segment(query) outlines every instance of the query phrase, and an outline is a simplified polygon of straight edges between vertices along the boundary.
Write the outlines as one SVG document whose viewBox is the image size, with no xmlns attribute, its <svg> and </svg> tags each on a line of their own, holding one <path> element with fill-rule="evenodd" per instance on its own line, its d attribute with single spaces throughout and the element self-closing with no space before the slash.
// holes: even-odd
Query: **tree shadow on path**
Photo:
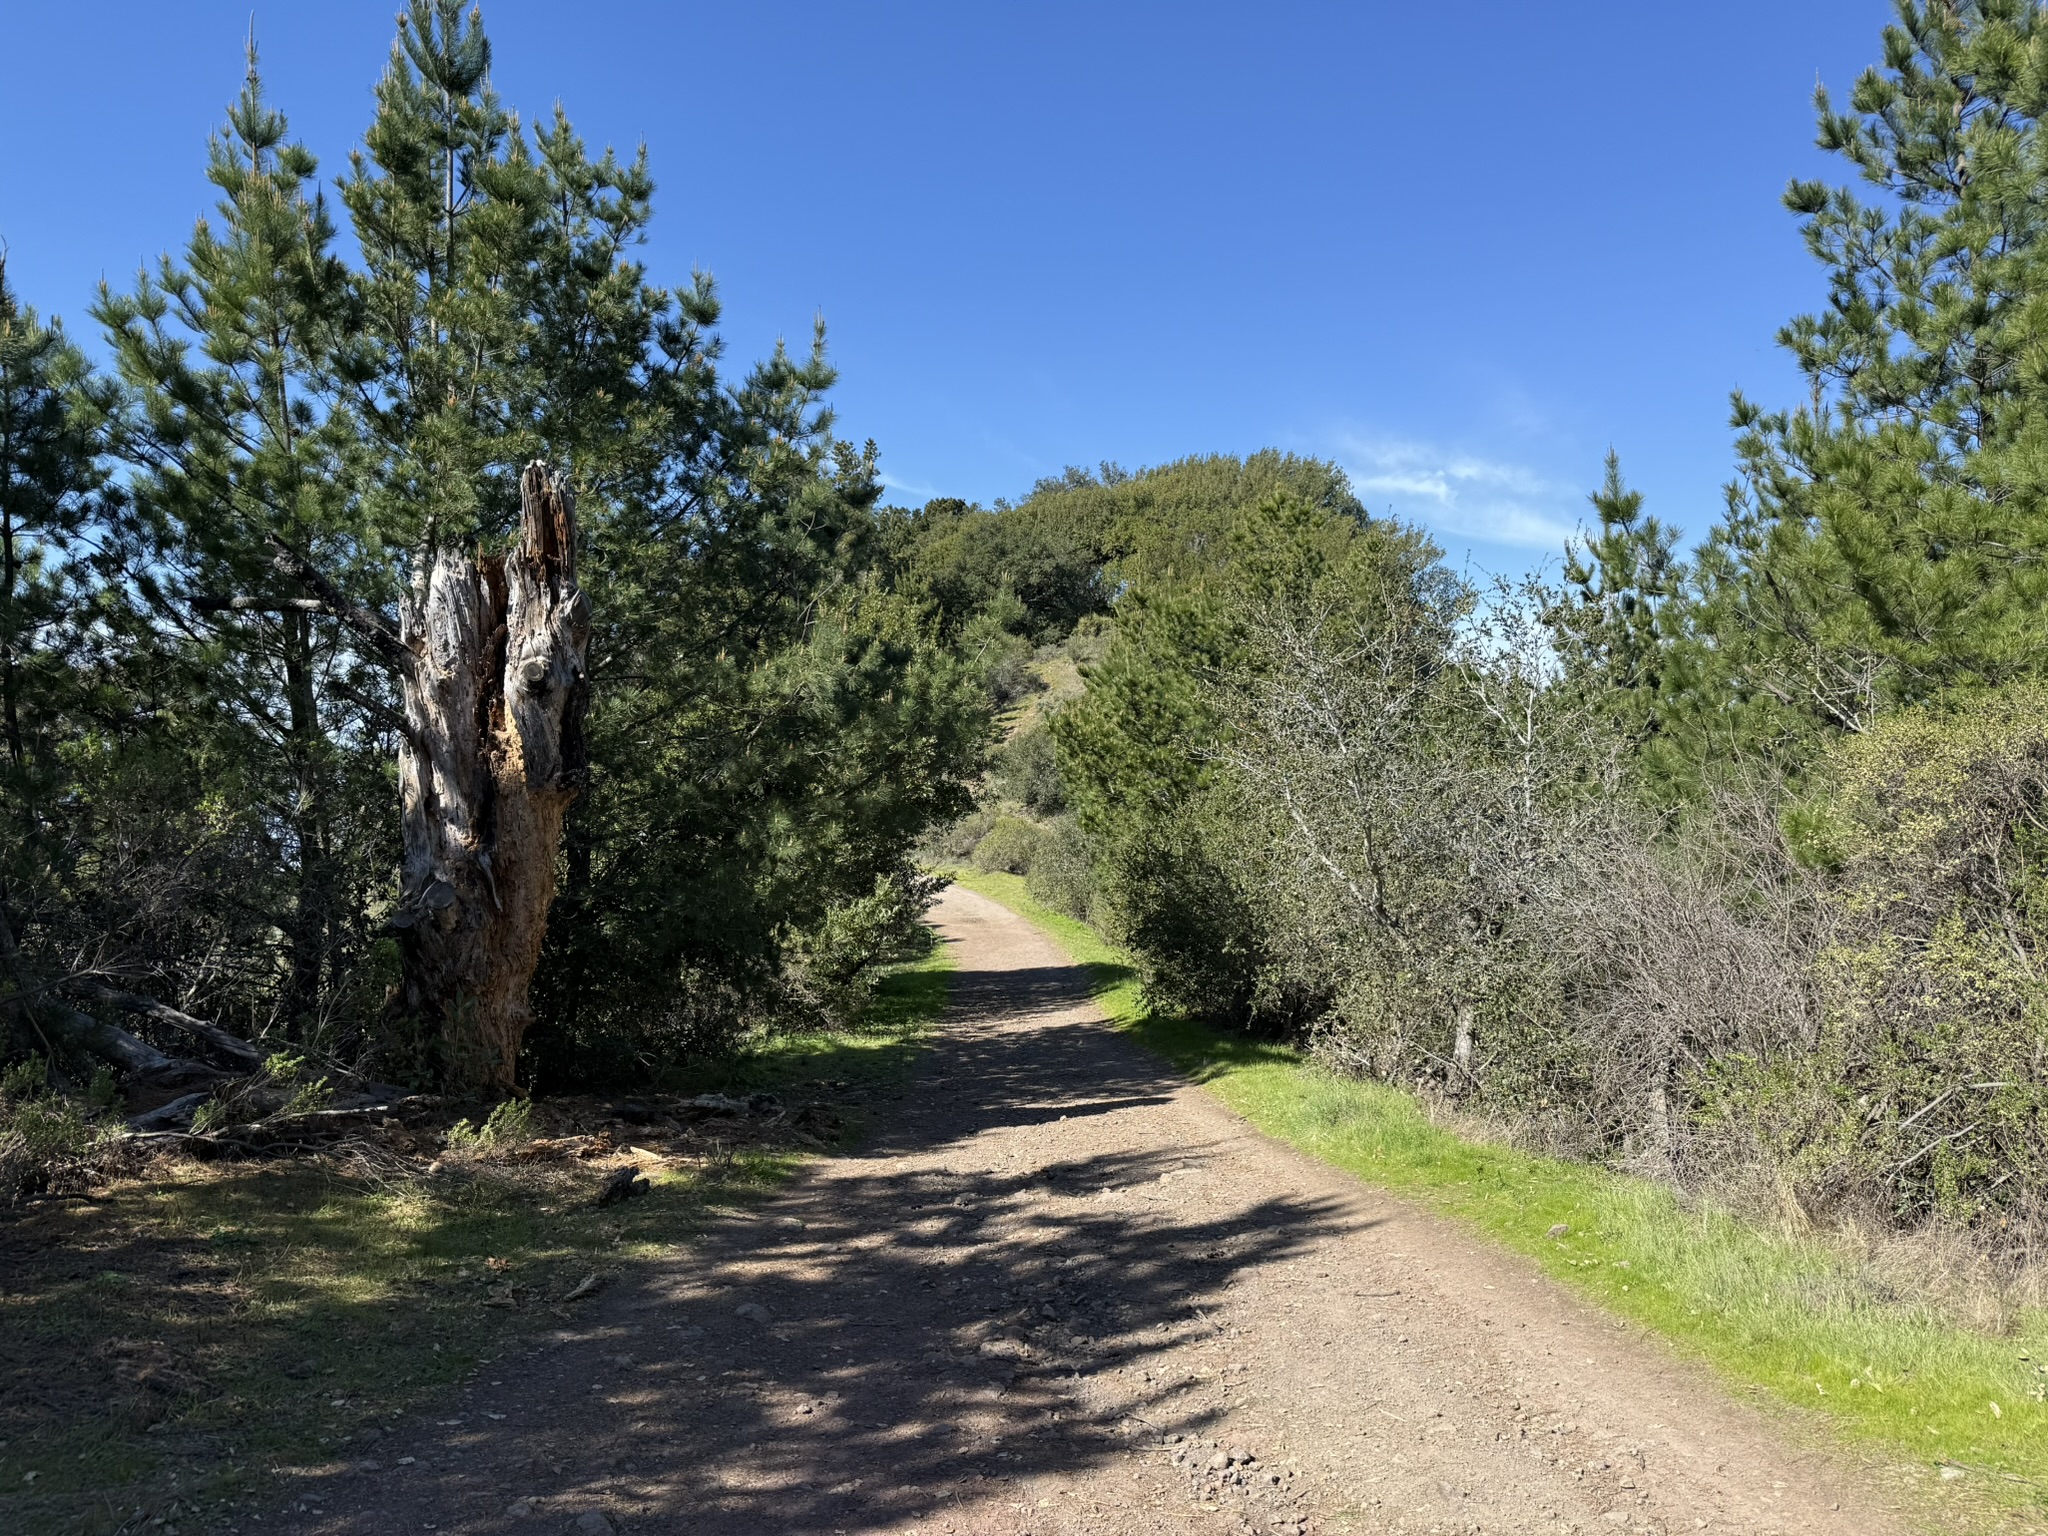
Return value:
<svg viewBox="0 0 2048 1536">
<path fill-rule="evenodd" d="M 831 1533 L 913 1527 L 964 1500 L 1003 1499 L 1011 1481 L 1079 1477 L 1128 1454 L 1134 1438 L 1205 1429 L 1215 1402 L 1189 1386 L 1189 1355 L 1167 1353 L 1215 1330 L 1224 1291 L 1249 1271 L 1283 1262 L 1360 1222 L 1328 1201 L 1212 1195 L 1201 1186 L 1213 1122 L 1172 1103 L 1185 1080 L 1088 1014 L 1088 976 L 1077 966 L 956 971 L 949 1019 L 875 1137 L 855 1154 L 810 1165 L 762 1207 L 716 1224 L 676 1259 L 628 1276 L 601 1298 L 595 1315 L 499 1362 L 410 1447 L 411 1464 L 348 1472 L 288 1516 L 284 1528 L 324 1532 L 554 1530 L 578 1510 L 603 1509 L 626 1531 Z"/>
</svg>

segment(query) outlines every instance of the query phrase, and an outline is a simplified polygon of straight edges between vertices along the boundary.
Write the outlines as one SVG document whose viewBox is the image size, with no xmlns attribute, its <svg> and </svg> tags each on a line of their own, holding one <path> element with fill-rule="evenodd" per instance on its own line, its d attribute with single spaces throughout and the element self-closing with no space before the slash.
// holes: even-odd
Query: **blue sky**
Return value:
<svg viewBox="0 0 2048 1536">
<path fill-rule="evenodd" d="M 1281 447 L 1338 460 L 1370 506 L 1427 523 L 1454 558 L 1509 571 L 1541 564 L 1578 520 L 1610 443 L 1656 512 L 1696 535 L 1713 522 L 1730 461 L 1729 389 L 1777 404 L 1800 393 L 1772 338 L 1786 317 L 1820 302 L 1822 283 L 1778 197 L 1789 175 L 1841 174 L 1811 146 L 1814 80 L 1842 94 L 1878 52 L 1886 0 L 1806 0 L 1765 8 L 1695 3 L 1235 4 L 674 4 L 489 0 L 499 92 L 530 119 L 560 99 L 590 141 L 649 145 L 660 190 L 648 257 L 657 279 L 707 267 L 721 281 L 733 360 L 806 336 L 815 313 L 831 327 L 842 432 L 876 440 L 895 499 L 1014 497 L 1068 463 L 1156 464 L 1190 453 Z M 239 84 L 249 1 L 97 5 L 20 4 L 8 16 L 8 87 L 0 96 L 0 225 L 16 287 L 81 332 L 92 287 L 179 243 L 208 204 L 204 141 Z M 392 32 L 393 3 L 258 4 L 253 11 L 271 94 L 332 176 L 363 127 Z"/>
</svg>

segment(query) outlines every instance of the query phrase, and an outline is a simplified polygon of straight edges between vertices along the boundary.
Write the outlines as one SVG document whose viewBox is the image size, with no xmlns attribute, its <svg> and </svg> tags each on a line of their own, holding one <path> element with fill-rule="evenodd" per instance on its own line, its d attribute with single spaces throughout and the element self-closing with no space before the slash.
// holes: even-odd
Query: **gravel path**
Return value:
<svg viewBox="0 0 2048 1536">
<path fill-rule="evenodd" d="M 307 1483 L 291 1510 L 249 1529 L 377 1535 L 398 1532 L 982 1533 L 1691 1532 L 1883 1533 L 1900 1529 L 1844 1471 L 1647 1340 L 1573 1299 L 1520 1260 L 1268 1140 L 1099 1022 L 1082 974 L 1040 933 L 992 902 L 953 888 L 934 914 L 959 966 L 946 1028 L 923 1059 L 910 1093 L 859 1154 L 816 1161 L 753 1215 L 720 1223 L 664 1274 L 602 1294 L 579 1324 L 500 1362 L 407 1445 L 386 1441 L 379 1461 Z"/>
</svg>

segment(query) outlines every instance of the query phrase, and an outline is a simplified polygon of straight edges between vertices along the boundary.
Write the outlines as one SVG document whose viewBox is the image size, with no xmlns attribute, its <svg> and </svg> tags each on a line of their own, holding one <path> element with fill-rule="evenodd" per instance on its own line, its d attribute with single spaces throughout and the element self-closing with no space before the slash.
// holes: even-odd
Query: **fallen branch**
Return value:
<svg viewBox="0 0 2048 1536">
<path fill-rule="evenodd" d="M 67 984 L 70 990 L 128 1012 L 174 1028 L 200 1039 L 250 1070 L 260 1068 L 266 1059 L 265 1053 L 256 1046 L 214 1025 L 193 1017 L 143 994 L 119 991 L 94 981 L 82 979 Z"/>
<path fill-rule="evenodd" d="M 36 1022 L 50 1039 L 122 1069 L 135 1080 L 159 1086 L 200 1081 L 215 1081 L 235 1075 L 210 1066 L 169 1055 L 121 1028 L 51 1000 L 31 1011 Z"/>
<path fill-rule="evenodd" d="M 202 1090 L 170 1101 L 152 1110 L 130 1117 L 126 1123 L 129 1131 L 146 1134 L 156 1134 L 181 1131 L 189 1125 L 198 1108 L 212 1097 L 211 1090 Z"/>
</svg>

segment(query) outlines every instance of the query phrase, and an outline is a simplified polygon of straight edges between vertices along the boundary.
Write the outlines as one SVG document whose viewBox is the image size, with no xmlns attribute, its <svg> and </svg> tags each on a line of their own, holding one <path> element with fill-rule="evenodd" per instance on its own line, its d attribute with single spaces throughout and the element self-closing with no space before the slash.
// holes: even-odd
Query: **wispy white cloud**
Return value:
<svg viewBox="0 0 2048 1536">
<path fill-rule="evenodd" d="M 1483 458 L 1415 440 L 1346 433 L 1335 439 L 1335 452 L 1361 498 L 1371 506 L 1377 498 L 1390 498 L 1395 512 L 1439 531 L 1510 546 L 1555 549 L 1576 531 L 1583 490 L 1552 479 L 1526 466 Z"/>
<path fill-rule="evenodd" d="M 929 500 L 940 494 L 935 487 L 906 481 L 883 472 L 878 477 L 883 487 L 925 500 Z"/>
</svg>

